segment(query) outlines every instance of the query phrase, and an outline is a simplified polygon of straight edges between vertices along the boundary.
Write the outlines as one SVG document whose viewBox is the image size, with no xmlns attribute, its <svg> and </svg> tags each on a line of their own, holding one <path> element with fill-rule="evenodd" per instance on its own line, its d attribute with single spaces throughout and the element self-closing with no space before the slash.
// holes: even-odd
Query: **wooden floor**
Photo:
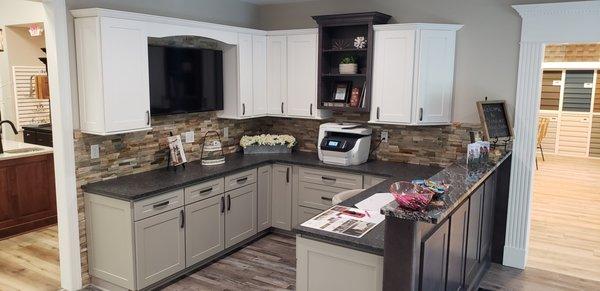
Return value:
<svg viewBox="0 0 600 291">
<path fill-rule="evenodd" d="M 600 280 L 600 160 L 546 155 L 546 162 L 539 161 L 539 170 L 535 172 L 533 204 L 531 219 L 531 231 L 529 247 L 528 267 L 544 270 L 590 280 Z"/>
<path fill-rule="evenodd" d="M 57 226 L 55 225 L 21 235 L 6 239 L 0 241 L 0 290 L 4 291 L 13 290 L 58 290 L 60 287 Z"/>
<path fill-rule="evenodd" d="M 295 285 L 296 267 L 295 252 L 295 237 L 277 234 L 271 234 L 246 247 L 176 282 L 164 289 L 172 291 L 179 290 L 285 290 L 295 290 Z"/>
<path fill-rule="evenodd" d="M 507 267 L 496 264 L 492 264 L 491 268 L 486 274 L 479 287 L 489 290 L 534 291 L 556 291 L 560 290 L 575 291 L 596 291 L 600 290 L 600 282 L 583 279 L 529 267 L 523 270 Z"/>
</svg>

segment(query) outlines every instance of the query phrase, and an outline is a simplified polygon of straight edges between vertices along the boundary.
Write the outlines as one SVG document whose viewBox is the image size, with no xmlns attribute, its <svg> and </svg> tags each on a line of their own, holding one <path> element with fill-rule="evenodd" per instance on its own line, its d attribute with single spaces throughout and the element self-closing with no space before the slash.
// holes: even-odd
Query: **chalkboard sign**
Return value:
<svg viewBox="0 0 600 291">
<path fill-rule="evenodd" d="M 510 138 L 513 136 L 512 127 L 509 120 L 506 108 L 506 105 L 504 101 L 485 101 L 477 103 L 480 119 L 482 123 L 485 140 L 505 138 Z"/>
</svg>

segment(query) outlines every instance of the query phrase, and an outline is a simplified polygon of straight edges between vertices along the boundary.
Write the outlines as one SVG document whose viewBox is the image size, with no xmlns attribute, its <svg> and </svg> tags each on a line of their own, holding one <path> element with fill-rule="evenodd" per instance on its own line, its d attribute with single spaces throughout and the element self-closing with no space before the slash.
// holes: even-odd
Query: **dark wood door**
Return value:
<svg viewBox="0 0 600 291">
<path fill-rule="evenodd" d="M 14 235 L 44 226 L 56 223 L 56 204 L 54 171 L 52 154 L 20 158 L 0 161 L 0 238 Z"/>
<path fill-rule="evenodd" d="M 479 262 L 483 262 L 486 258 L 490 252 L 492 241 L 493 228 L 494 220 L 494 211 L 496 188 L 496 171 L 485 181 L 485 189 L 484 193 L 482 217 L 481 244 L 479 255 Z"/>
<path fill-rule="evenodd" d="M 420 290 L 429 291 L 445 290 L 446 280 L 446 270 L 448 254 L 449 224 L 447 220 L 443 225 L 439 228 L 428 238 L 423 242 L 421 250 L 422 252 L 421 277 Z"/>
<path fill-rule="evenodd" d="M 467 242 L 467 236 L 469 220 L 468 212 L 469 208 L 469 204 L 468 201 L 461 206 L 460 206 L 450 218 L 450 231 L 449 229 L 450 236 L 448 252 L 448 264 L 446 290 L 453 291 L 462 290 L 464 285 L 465 261 Z"/>
<path fill-rule="evenodd" d="M 482 185 L 472 196 L 469 201 L 469 217 L 467 241 L 465 276 L 465 285 L 470 285 L 477 274 L 479 267 L 479 256 L 481 237 L 481 218 L 483 202 L 484 188 Z"/>
</svg>

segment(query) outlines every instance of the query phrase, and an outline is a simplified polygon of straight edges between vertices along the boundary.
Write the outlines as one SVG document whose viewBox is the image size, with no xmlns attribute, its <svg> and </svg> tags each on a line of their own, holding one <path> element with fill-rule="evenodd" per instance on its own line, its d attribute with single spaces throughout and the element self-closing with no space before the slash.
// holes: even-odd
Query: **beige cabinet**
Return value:
<svg viewBox="0 0 600 291">
<path fill-rule="evenodd" d="M 225 227 L 225 205 L 224 196 L 221 194 L 216 196 L 190 204 L 185 207 L 185 218 L 186 225 L 185 229 L 186 253 L 186 267 L 191 266 L 225 249 L 225 241 L 224 237 Z"/>
<path fill-rule="evenodd" d="M 258 168 L 257 187 L 257 231 L 262 231 L 267 229 L 271 227 L 271 212 L 272 194 L 271 190 L 272 184 L 272 165 L 262 166 L 263 167 Z"/>
<path fill-rule="evenodd" d="M 297 291 L 320 290 L 377 291 L 382 290 L 383 278 L 383 257 L 330 244 L 307 239 L 297 236 L 296 243 L 297 245 L 296 250 L 297 268 L 296 279 Z"/>
<path fill-rule="evenodd" d="M 137 289 L 142 289 L 167 277 L 185 268 L 185 249 L 184 212 L 183 208 L 179 208 L 136 222 L 135 223 L 135 244 L 137 284 Z"/>
<path fill-rule="evenodd" d="M 225 247 L 228 248 L 251 237 L 257 233 L 257 193 L 256 184 L 251 184 L 225 193 L 226 204 L 225 231 Z"/>
<path fill-rule="evenodd" d="M 272 185 L 272 206 L 271 210 L 272 216 L 272 226 L 276 228 L 287 230 L 291 230 L 292 222 L 292 167 L 289 165 L 273 164 Z"/>
</svg>

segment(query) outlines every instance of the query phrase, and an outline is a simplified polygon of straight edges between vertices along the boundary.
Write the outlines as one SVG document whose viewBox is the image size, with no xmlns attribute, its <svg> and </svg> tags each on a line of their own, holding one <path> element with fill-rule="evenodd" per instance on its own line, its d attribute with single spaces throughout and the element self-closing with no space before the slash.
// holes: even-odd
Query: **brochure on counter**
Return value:
<svg viewBox="0 0 600 291">
<path fill-rule="evenodd" d="M 386 218 L 377 211 L 367 210 L 336 205 L 332 207 L 324 212 L 301 224 L 302 226 L 340 234 L 359 238 L 363 236 L 384 220 Z"/>
</svg>

